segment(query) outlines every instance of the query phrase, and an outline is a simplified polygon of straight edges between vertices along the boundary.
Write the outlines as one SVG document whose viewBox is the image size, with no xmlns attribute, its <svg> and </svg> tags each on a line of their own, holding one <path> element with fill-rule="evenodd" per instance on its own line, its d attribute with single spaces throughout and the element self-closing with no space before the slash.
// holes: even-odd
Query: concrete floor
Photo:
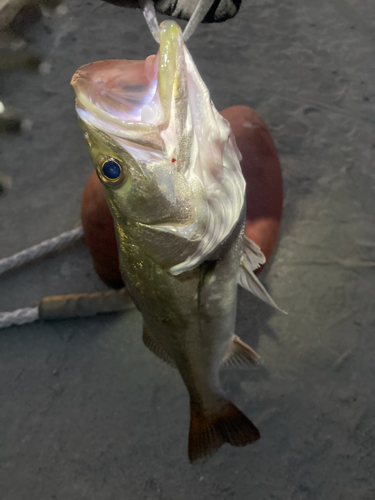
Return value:
<svg viewBox="0 0 375 500">
<path fill-rule="evenodd" d="M 237 333 L 260 353 L 265 364 L 258 369 L 223 372 L 223 382 L 235 402 L 259 427 L 263 437 L 257 444 L 239 450 L 226 445 L 206 465 L 192 467 L 187 460 L 188 398 L 179 376 L 145 349 L 141 341 L 141 318 L 137 311 L 85 319 L 48 322 L 10 328 L 0 333 L 0 500 L 139 500 L 253 499 L 258 500 L 371 500 L 375 498 L 375 120 L 375 8 L 373 0 L 246 0 L 237 18 L 220 26 L 201 26 L 188 45 L 218 109 L 239 103 L 254 106 L 269 126 L 281 156 L 285 184 L 285 212 L 277 254 L 261 276 L 279 305 L 290 313 L 287 317 L 275 312 L 244 291 L 240 291 Z M 98 1 L 66 0 L 66 8 L 35 26 L 29 34 L 31 46 L 45 58 L 44 74 L 31 74 L 21 70 L 1 75 L 0 90 L 2 98 L 22 110 L 33 126 L 18 136 L 0 137 L 0 169 L 13 178 L 13 189 L 0 199 L 0 259 L 71 228 L 78 222 L 80 195 L 92 167 L 75 115 L 74 96 L 68 82 L 77 68 L 87 62 L 112 58 L 140 59 L 158 50 L 139 11 L 125 11 Z M 0 279 L 0 311 L 30 306 L 46 295 L 104 289 L 94 273 L 86 247 L 81 245 Z"/>
</svg>

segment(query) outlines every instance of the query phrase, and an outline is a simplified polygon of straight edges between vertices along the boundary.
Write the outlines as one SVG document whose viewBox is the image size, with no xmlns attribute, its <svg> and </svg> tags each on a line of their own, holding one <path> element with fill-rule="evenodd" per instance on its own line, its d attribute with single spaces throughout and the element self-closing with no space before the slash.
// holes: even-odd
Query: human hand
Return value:
<svg viewBox="0 0 375 500">
<path fill-rule="evenodd" d="M 277 152 L 270 134 L 264 122 L 255 111 L 246 106 L 233 106 L 222 111 L 221 115 L 229 121 L 237 142 L 238 147 L 242 154 L 241 168 L 247 184 L 246 197 L 247 210 L 245 231 L 246 235 L 258 245 L 268 260 L 272 253 L 279 233 L 282 211 L 282 183 L 281 170 Z M 117 288 L 124 286 L 120 272 L 114 223 L 105 199 L 103 189 L 96 173 L 93 171 L 86 185 L 82 197 L 81 216 L 85 239 L 90 251 L 96 271 L 101 279 L 110 287 Z"/>
</svg>

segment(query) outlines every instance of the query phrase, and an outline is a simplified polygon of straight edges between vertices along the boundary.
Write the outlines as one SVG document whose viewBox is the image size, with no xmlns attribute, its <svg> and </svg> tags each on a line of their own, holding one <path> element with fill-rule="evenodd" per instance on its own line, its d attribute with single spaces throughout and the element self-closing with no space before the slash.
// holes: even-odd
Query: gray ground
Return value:
<svg viewBox="0 0 375 500">
<path fill-rule="evenodd" d="M 246 0 L 238 17 L 223 25 L 201 26 L 188 45 L 218 109 L 235 104 L 247 104 L 255 108 L 269 125 L 281 157 L 285 186 L 285 209 L 281 236 L 276 256 L 261 277 L 280 306 L 290 313 L 285 317 L 240 290 L 237 332 L 263 356 L 264 367 L 223 373 L 223 382 L 235 401 L 260 427 L 262 440 L 242 450 L 225 445 L 207 465 L 192 467 L 187 460 L 188 398 L 179 376 L 143 348 L 140 335 L 141 319 L 137 312 L 84 319 L 39 323 L 0 331 L 0 500 L 104 500 L 115 499 L 189 500 L 212 499 L 370 500 L 375 498 L 375 272 L 375 172 L 375 8 L 373 0 Z M 51 67 L 41 75 L 21 71 L 1 75 L 1 97 L 21 109 L 33 125 L 21 135 L 0 137 L 0 170 L 13 177 L 14 189 L 0 199 L 0 258 L 72 228 L 79 219 L 80 194 L 92 168 L 74 111 L 74 95 L 68 84 L 74 71 L 84 63 L 109 58 L 141 59 L 157 50 L 140 12 L 122 10 L 98 1 L 67 0 L 67 12 L 59 11 L 31 29 L 30 42 Z M 86 247 L 81 245 L 0 279 L 0 310 L 4 311 L 32 305 L 45 295 L 104 289 L 92 267 Z"/>
</svg>

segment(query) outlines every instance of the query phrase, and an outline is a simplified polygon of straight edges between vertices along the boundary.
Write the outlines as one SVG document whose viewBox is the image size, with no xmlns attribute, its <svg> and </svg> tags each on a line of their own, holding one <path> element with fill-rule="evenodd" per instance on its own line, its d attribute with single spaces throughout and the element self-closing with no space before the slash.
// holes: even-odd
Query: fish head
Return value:
<svg viewBox="0 0 375 500">
<path fill-rule="evenodd" d="M 73 77 L 72 84 L 76 94 L 76 108 L 93 162 L 104 189 L 106 198 L 117 228 L 126 233 L 140 246 L 146 245 L 145 251 L 159 259 L 166 245 L 174 249 L 163 258 L 163 265 L 169 267 L 174 275 L 196 267 L 228 236 L 238 220 L 244 201 L 245 184 L 239 165 L 240 156 L 228 123 L 217 111 L 185 45 L 181 30 L 175 21 L 165 21 L 161 26 L 159 52 L 143 61 L 112 60 L 88 64 L 79 69 Z M 171 237 L 175 243 L 169 245 Z"/>
</svg>

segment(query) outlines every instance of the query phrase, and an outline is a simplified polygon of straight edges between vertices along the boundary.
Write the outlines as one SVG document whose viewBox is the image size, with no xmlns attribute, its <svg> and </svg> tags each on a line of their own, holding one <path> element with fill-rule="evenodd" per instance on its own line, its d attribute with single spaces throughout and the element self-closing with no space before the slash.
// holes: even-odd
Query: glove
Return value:
<svg viewBox="0 0 375 500">
<path fill-rule="evenodd" d="M 199 0 L 153 0 L 156 11 L 162 14 L 169 15 L 176 18 L 188 21 L 198 3 Z M 207 23 L 222 22 L 234 17 L 237 13 L 240 7 L 242 0 L 212 0 L 212 6 L 205 17 L 203 21 Z M 103 0 L 109 3 L 122 7 L 139 8 L 138 0 Z"/>
</svg>

